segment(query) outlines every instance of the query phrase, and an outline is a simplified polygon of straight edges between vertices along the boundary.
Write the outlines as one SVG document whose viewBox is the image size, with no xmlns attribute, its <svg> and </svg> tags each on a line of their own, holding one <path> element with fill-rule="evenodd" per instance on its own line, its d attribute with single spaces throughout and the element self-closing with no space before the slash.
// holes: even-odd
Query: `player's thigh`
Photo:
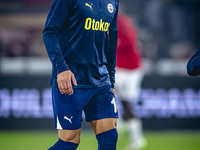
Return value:
<svg viewBox="0 0 200 150">
<path fill-rule="evenodd" d="M 53 108 L 54 114 L 55 128 L 58 129 L 59 138 L 64 141 L 66 141 L 76 143 L 78 144 L 80 141 L 81 123 L 82 109 L 82 105 L 84 105 L 80 102 L 79 101 L 80 97 L 77 95 L 82 95 L 78 93 L 81 90 L 75 90 L 76 94 L 75 93 L 70 96 L 69 95 L 61 94 L 58 88 L 56 87 L 52 87 L 52 96 Z"/>
<path fill-rule="evenodd" d="M 81 129 L 82 128 L 75 130 L 58 130 L 58 134 L 60 139 L 64 141 L 71 142 L 79 144 L 80 143 L 80 139 Z"/>
<path fill-rule="evenodd" d="M 116 126 L 118 116 L 118 112 L 114 95 L 110 87 L 111 86 L 106 86 L 99 88 L 99 91 L 95 94 L 87 105 L 84 109 L 86 118 L 86 121 L 90 122 L 95 132 L 96 133 L 103 132 L 112 129 Z"/>
<path fill-rule="evenodd" d="M 117 127 L 117 118 L 106 118 L 108 119 L 104 119 L 98 120 L 90 121 L 90 123 L 92 127 L 95 134 L 96 135 L 109 130 L 113 129 Z"/>
<path fill-rule="evenodd" d="M 87 123 L 88 122 L 96 120 L 98 120 L 110 118 L 118 118 L 118 112 L 114 95 L 110 86 L 103 86 L 105 87 L 98 88 L 98 92 L 91 98 L 89 102 L 84 108 L 84 110 Z"/>
<path fill-rule="evenodd" d="M 58 88 L 57 87 L 53 87 L 52 90 L 52 97 L 53 105 L 54 117 L 55 125 L 56 129 L 65 130 L 76 130 L 81 128 L 82 107 L 83 107 L 81 102 L 78 100 L 80 99 L 79 95 L 78 90 L 75 90 L 76 94 L 75 93 L 70 96 L 69 95 L 61 94 Z"/>
</svg>

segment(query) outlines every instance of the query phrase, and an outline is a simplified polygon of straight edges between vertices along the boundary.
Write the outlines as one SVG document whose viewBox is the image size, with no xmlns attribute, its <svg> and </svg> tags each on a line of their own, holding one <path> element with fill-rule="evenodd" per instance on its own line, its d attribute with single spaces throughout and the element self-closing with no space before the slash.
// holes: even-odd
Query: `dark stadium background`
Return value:
<svg viewBox="0 0 200 150">
<path fill-rule="evenodd" d="M 183 149 L 200 150 L 200 137 L 198 136 L 200 132 L 200 77 L 189 77 L 186 72 L 186 65 L 188 60 L 196 50 L 200 44 L 200 0 L 121 0 L 120 3 L 125 13 L 130 16 L 137 29 L 140 47 L 142 52 L 144 62 L 145 76 L 142 83 L 142 88 L 138 102 L 134 103 L 137 115 L 142 118 L 144 130 L 148 141 L 147 150 L 152 150 L 163 149 L 162 142 L 176 137 L 179 141 L 166 145 L 166 149 L 185 150 Z M 20 149 L 23 150 L 20 146 L 24 142 L 20 142 L 20 137 L 26 136 L 37 132 L 35 139 L 44 134 L 43 140 L 49 136 L 56 140 L 57 135 L 54 129 L 54 124 L 51 103 L 51 90 L 49 84 L 51 69 L 51 65 L 46 53 L 42 38 L 42 32 L 48 11 L 51 4 L 51 0 L 0 0 L 0 143 L 9 143 L 10 137 L 16 136 L 14 145 L 16 150 Z M 83 140 L 86 144 L 88 139 L 92 138 L 91 128 L 87 123 L 83 122 Z M 126 133 L 123 134 L 118 145 L 118 149 L 123 149 L 122 146 L 127 142 Z M 14 149 L 5 144 L 0 144 L 0 149 L 4 150 Z M 52 138 L 48 143 L 41 143 L 47 149 L 53 142 Z M 118 109 L 123 112 L 119 102 L 118 102 Z M 180 138 L 191 136 L 190 140 Z M 164 136 L 159 138 L 160 134 Z M 182 144 L 184 148 L 181 148 Z"/>
</svg>

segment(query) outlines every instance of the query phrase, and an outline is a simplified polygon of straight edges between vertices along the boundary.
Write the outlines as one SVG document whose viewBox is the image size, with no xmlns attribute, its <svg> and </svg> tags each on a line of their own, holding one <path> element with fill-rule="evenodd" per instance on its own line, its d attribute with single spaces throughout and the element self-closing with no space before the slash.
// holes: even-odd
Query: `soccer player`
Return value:
<svg viewBox="0 0 200 150">
<path fill-rule="evenodd" d="M 194 55 L 192 56 L 187 65 L 187 71 L 188 75 L 193 76 L 195 76 L 200 75 L 200 47 L 199 47 Z"/>
<path fill-rule="evenodd" d="M 54 114 L 55 126 L 58 130 L 59 140 L 48 150 L 74 150 L 79 146 L 81 130 L 82 110 L 84 110 L 86 118 L 86 121 L 90 122 L 96 136 L 98 143 L 98 150 L 115 150 L 118 137 L 118 134 L 116 128 L 118 113 L 116 106 L 114 92 L 115 74 L 117 35 L 118 0 L 53 0 L 53 2 L 48 15 L 43 33 L 43 37 L 47 52 L 52 63 L 52 74 L 50 83 L 52 86 L 52 97 Z"/>
<path fill-rule="evenodd" d="M 121 101 L 124 110 L 123 117 L 123 118 L 126 124 L 127 122 L 128 127 L 130 143 L 128 147 L 130 149 L 138 149 L 142 147 L 146 144 L 146 141 L 143 136 L 142 129 L 142 124 L 140 119 L 136 117 L 134 113 L 134 109 L 132 106 L 132 100 L 137 101 L 138 96 L 141 85 L 142 79 L 144 75 L 142 67 L 142 60 L 138 44 L 137 34 L 135 28 L 132 24 L 131 20 L 124 14 L 120 14 L 118 17 L 118 39 L 116 63 L 116 86 L 115 84 L 116 91 L 118 96 Z M 123 125 L 120 126 L 123 127 Z M 120 123 L 122 122 L 121 120 Z"/>
</svg>

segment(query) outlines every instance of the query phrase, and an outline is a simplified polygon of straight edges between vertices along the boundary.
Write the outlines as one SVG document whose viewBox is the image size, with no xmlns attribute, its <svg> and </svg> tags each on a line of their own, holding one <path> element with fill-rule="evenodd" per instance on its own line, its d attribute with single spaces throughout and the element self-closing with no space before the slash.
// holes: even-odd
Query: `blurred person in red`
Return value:
<svg viewBox="0 0 200 150">
<path fill-rule="evenodd" d="M 127 147 L 130 150 L 136 150 L 145 146 L 146 145 L 146 141 L 143 135 L 142 128 L 142 124 L 141 119 L 137 118 L 137 117 L 134 113 L 134 109 L 132 106 L 133 101 L 137 102 L 138 98 L 140 89 L 143 76 L 144 76 L 144 72 L 142 66 L 142 60 L 138 44 L 137 34 L 136 30 L 131 21 L 125 14 L 119 14 L 118 19 L 118 40 L 116 60 L 116 84 L 115 82 L 117 96 L 121 101 L 124 111 L 122 117 L 124 121 L 119 121 L 119 133 L 120 131 L 120 127 L 122 128 L 123 127 L 123 123 L 127 123 L 128 127 L 130 143 Z"/>
</svg>

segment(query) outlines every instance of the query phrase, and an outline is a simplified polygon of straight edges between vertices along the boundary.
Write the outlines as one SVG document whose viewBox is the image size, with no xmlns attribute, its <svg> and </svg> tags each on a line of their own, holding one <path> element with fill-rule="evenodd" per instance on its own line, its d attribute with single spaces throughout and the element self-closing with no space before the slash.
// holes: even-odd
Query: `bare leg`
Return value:
<svg viewBox="0 0 200 150">
<path fill-rule="evenodd" d="M 58 130 L 59 140 L 52 146 L 47 150 L 66 150 L 64 149 L 76 150 L 80 142 L 80 137 L 81 129 L 77 129 L 79 130 Z"/>
<path fill-rule="evenodd" d="M 100 120 L 92 121 L 90 123 L 93 129 L 95 134 L 96 134 L 96 138 L 98 142 L 98 150 L 115 150 L 117 149 L 118 133 L 116 129 L 117 121 L 117 119 L 115 118 L 107 118 L 109 119 L 104 119 Z"/>
<path fill-rule="evenodd" d="M 58 130 L 58 134 L 60 139 L 67 142 L 70 142 L 78 144 L 80 143 L 80 139 L 81 129 L 76 129 L 78 130 Z"/>
<path fill-rule="evenodd" d="M 96 135 L 109 130 L 116 128 L 117 124 L 117 118 L 107 118 L 109 119 L 105 119 L 92 121 L 90 123 L 92 127 L 95 134 Z"/>
</svg>

